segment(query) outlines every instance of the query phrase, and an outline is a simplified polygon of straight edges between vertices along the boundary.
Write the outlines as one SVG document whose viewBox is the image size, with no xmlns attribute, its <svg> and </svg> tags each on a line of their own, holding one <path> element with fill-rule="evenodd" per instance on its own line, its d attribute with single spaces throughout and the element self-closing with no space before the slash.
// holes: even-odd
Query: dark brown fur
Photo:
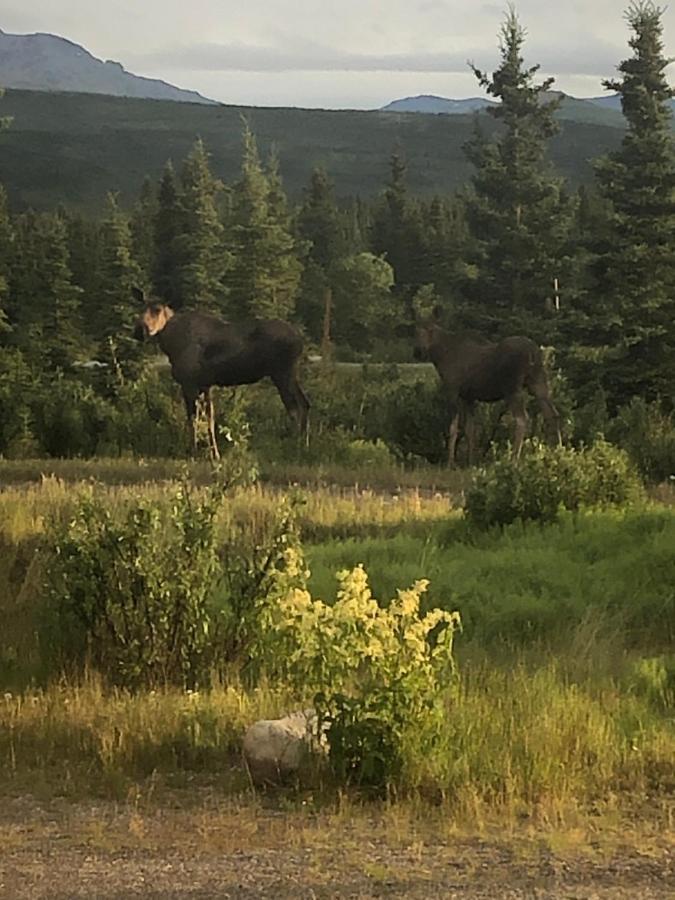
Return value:
<svg viewBox="0 0 675 900">
<path fill-rule="evenodd" d="M 233 387 L 257 382 L 268 376 L 273 381 L 288 413 L 296 422 L 305 438 L 308 430 L 309 402 L 299 383 L 297 371 L 303 348 L 302 336 L 291 325 L 280 320 L 256 320 L 246 326 L 229 323 L 209 314 L 191 311 L 174 314 L 170 307 L 160 304 L 149 304 L 138 321 L 135 334 L 140 338 L 156 335 L 160 346 L 169 359 L 173 376 L 180 386 L 184 397 L 193 445 L 195 441 L 194 419 L 198 400 L 202 397 L 206 403 L 212 454 L 218 456 L 211 388 L 215 386 Z M 144 295 L 135 292 L 139 299 Z"/>
<path fill-rule="evenodd" d="M 463 417 L 468 447 L 468 458 L 471 465 L 474 447 L 474 432 L 473 413 L 477 401 L 492 402 L 505 401 L 515 420 L 513 454 L 518 457 L 526 434 L 528 417 L 526 412 L 525 391 L 535 397 L 548 424 L 554 429 L 560 443 L 559 414 L 552 401 L 540 348 L 528 338 L 519 336 L 509 337 L 497 343 L 490 343 L 469 335 L 452 335 L 433 322 L 417 324 L 415 355 L 419 358 L 427 358 L 434 364 L 446 392 L 450 416 L 450 427 L 448 449 L 449 465 L 454 464 L 460 421 Z"/>
</svg>

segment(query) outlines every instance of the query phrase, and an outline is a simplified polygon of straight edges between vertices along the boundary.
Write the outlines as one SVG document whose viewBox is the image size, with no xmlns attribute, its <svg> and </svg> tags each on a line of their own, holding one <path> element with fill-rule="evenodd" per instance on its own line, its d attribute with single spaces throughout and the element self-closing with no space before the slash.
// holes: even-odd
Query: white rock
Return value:
<svg viewBox="0 0 675 900">
<path fill-rule="evenodd" d="M 306 763 L 312 750 L 316 748 L 316 713 L 312 710 L 306 710 L 273 720 L 260 720 L 249 727 L 243 739 L 243 754 L 254 783 L 259 784 L 269 783 L 276 784 L 299 772 Z"/>
</svg>

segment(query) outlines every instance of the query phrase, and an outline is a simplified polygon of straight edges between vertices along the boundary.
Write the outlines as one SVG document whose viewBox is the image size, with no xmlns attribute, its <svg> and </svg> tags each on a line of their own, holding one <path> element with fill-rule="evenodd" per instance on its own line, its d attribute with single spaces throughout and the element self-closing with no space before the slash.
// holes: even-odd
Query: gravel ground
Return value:
<svg viewBox="0 0 675 900">
<path fill-rule="evenodd" d="M 448 836 L 443 840 L 423 837 L 401 825 L 342 816 L 329 819 L 257 807 L 209 805 L 187 809 L 175 802 L 140 811 L 128 805 L 51 802 L 42 804 L 28 797 L 0 799 L 0 898 L 11 900 L 37 900 L 41 898 L 192 898 L 289 898 L 432 898 L 573 900 L 663 900 L 675 898 L 675 845 L 663 834 L 646 844 L 614 842 L 603 849 L 581 842 L 563 851 L 552 852 L 549 842 L 530 834 L 525 842 Z"/>
</svg>

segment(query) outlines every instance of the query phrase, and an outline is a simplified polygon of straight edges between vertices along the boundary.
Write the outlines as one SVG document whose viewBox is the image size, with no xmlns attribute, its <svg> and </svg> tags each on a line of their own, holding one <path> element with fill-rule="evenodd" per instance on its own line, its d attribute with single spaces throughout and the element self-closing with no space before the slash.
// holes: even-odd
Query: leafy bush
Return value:
<svg viewBox="0 0 675 900">
<path fill-rule="evenodd" d="M 658 708 L 669 710 L 675 706 L 675 659 L 673 655 L 643 658 L 634 662 L 626 685 L 630 691 L 646 699 Z"/>
<path fill-rule="evenodd" d="M 481 529 L 507 525 L 515 521 L 533 520 L 543 524 L 554 522 L 561 508 L 574 511 L 583 506 L 601 506 L 629 504 L 643 498 L 643 486 L 626 453 L 602 440 L 589 447 L 579 450 L 561 447 L 552 448 L 537 441 L 526 442 L 520 461 L 505 456 L 477 473 L 466 496 L 465 513 L 467 521 Z"/>
<path fill-rule="evenodd" d="M 245 469 L 234 464 L 229 479 L 222 475 L 207 489 L 199 492 L 182 482 L 167 501 L 137 499 L 119 514 L 94 491 L 80 498 L 70 521 L 52 524 L 51 543 L 54 555 L 48 568 L 47 587 L 56 616 L 46 637 L 56 646 L 56 655 L 81 668 L 88 662 L 111 684 L 130 688 L 167 683 L 192 688 L 209 684 L 214 670 L 241 653 L 254 632 L 258 601 L 279 584 L 277 566 L 282 565 L 289 538 L 289 512 L 283 507 L 272 534 L 263 545 L 248 543 L 235 534 L 223 542 L 217 522 L 229 487 L 245 478 Z"/>
<path fill-rule="evenodd" d="M 418 580 L 410 590 L 400 591 L 385 610 L 372 596 L 364 568 L 340 572 L 337 601 L 331 606 L 313 598 L 303 585 L 307 576 L 301 558 L 291 553 L 289 569 L 297 583 L 267 606 L 261 621 L 261 653 L 266 662 L 269 674 L 292 686 L 298 693 L 313 695 L 321 727 L 326 731 L 332 768 L 339 780 L 382 788 L 399 775 L 405 762 L 406 747 L 423 732 L 433 741 L 433 721 L 440 721 L 443 697 L 454 681 L 453 636 L 459 624 L 459 615 L 436 609 L 420 617 L 420 601 L 428 582 Z"/>
<path fill-rule="evenodd" d="M 672 414 L 665 414 L 658 403 L 648 403 L 642 399 L 636 397 L 631 403 L 621 408 L 609 431 L 610 435 L 627 450 L 643 475 L 651 481 L 661 481 L 675 476 L 675 421 Z"/>
</svg>

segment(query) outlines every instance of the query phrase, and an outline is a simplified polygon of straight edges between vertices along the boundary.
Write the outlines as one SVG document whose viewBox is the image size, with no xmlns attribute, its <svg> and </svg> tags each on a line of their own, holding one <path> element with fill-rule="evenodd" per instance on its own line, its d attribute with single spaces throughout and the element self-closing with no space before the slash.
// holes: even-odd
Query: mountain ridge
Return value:
<svg viewBox="0 0 675 900">
<path fill-rule="evenodd" d="M 0 86 L 13 89 L 100 94 L 111 96 L 198 103 L 204 105 L 218 105 L 214 101 L 194 91 L 182 89 L 162 80 L 133 74 L 117 61 L 99 59 L 81 45 L 67 38 L 43 32 L 28 34 L 11 34 L 0 29 Z"/>
</svg>

